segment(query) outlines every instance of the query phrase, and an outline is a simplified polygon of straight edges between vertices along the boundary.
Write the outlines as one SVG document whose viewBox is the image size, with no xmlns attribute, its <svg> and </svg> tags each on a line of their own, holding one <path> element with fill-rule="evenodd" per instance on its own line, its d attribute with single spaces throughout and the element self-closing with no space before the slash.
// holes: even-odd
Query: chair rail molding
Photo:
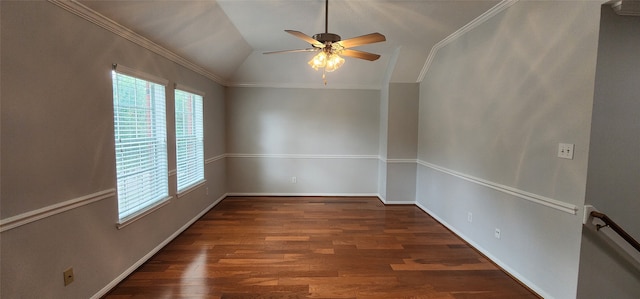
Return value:
<svg viewBox="0 0 640 299">
<path fill-rule="evenodd" d="M 58 214 L 86 205 L 105 199 L 116 196 L 116 189 L 112 188 L 65 201 L 38 209 L 13 216 L 0 220 L 0 233 L 9 230 Z"/>
<path fill-rule="evenodd" d="M 470 182 L 502 192 L 535 203 L 570 214 L 577 215 L 578 207 L 575 205 L 550 198 L 508 186 L 493 182 L 456 171 L 420 160 L 418 160 L 418 164 L 436 171 L 450 175 Z"/>
</svg>

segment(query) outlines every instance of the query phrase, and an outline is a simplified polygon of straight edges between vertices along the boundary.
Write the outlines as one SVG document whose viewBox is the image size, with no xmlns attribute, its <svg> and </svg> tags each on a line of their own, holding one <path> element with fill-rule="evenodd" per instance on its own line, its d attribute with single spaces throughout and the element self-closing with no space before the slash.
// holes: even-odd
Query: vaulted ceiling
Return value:
<svg viewBox="0 0 640 299">
<path fill-rule="evenodd" d="M 83 5 L 196 64 L 218 77 L 223 84 L 241 86 L 310 87 L 323 86 L 321 71 L 314 71 L 306 63 L 315 54 L 310 52 L 264 55 L 268 51 L 309 48 L 309 44 L 283 31 L 287 29 L 297 30 L 309 35 L 324 32 L 325 0 L 245 0 L 119 1 L 97 1 L 79 0 Z M 328 85 L 357 88 L 378 88 L 385 82 L 417 82 L 423 67 L 433 46 L 499 3 L 494 0 L 330 0 L 328 30 L 346 39 L 378 31 L 386 36 L 386 42 L 360 46 L 355 49 L 380 54 L 381 58 L 372 62 L 348 57 L 343 67 L 332 73 L 327 74 Z"/>
</svg>

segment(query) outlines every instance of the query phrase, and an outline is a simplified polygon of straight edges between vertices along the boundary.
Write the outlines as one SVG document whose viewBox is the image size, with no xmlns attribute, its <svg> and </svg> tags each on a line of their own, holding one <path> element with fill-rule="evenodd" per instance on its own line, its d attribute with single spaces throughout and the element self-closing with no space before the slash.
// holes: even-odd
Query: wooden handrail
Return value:
<svg viewBox="0 0 640 299">
<path fill-rule="evenodd" d="M 601 219 L 606 225 L 599 225 L 601 224 L 596 225 L 598 230 L 608 226 L 612 229 L 619 235 L 639 252 L 640 252 L 640 243 L 637 241 L 616 223 L 612 220 L 605 214 L 597 211 L 593 211 L 589 214 L 593 217 Z"/>
</svg>

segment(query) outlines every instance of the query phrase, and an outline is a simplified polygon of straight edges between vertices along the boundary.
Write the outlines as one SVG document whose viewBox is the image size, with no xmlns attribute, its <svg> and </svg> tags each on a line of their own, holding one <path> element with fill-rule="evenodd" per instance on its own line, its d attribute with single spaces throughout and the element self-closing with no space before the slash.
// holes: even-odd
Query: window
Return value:
<svg viewBox="0 0 640 299">
<path fill-rule="evenodd" d="M 175 95 L 175 115 L 176 137 L 177 189 L 179 193 L 188 189 L 204 181 L 204 156 L 203 133 L 203 96 L 189 91 L 185 91 L 183 86 L 176 86 Z"/>
<path fill-rule="evenodd" d="M 168 199 L 168 172 L 166 130 L 165 87 L 166 81 L 118 65 L 112 74 L 113 92 L 117 187 L 119 223 L 121 225 L 157 206 Z"/>
</svg>

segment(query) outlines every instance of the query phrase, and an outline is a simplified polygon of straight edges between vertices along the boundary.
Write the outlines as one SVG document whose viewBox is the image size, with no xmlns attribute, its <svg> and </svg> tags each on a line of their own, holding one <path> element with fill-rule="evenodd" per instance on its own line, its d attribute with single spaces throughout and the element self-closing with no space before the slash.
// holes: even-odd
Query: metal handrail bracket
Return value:
<svg viewBox="0 0 640 299">
<path fill-rule="evenodd" d="M 599 232 L 599 230 L 606 227 L 610 227 L 614 231 L 628 243 L 640 253 L 640 243 L 636 240 L 621 227 L 615 222 L 611 219 L 605 214 L 597 211 L 591 211 L 590 215 L 595 218 L 601 219 L 604 223 L 604 225 L 600 224 L 596 224 L 596 228 Z"/>
</svg>

